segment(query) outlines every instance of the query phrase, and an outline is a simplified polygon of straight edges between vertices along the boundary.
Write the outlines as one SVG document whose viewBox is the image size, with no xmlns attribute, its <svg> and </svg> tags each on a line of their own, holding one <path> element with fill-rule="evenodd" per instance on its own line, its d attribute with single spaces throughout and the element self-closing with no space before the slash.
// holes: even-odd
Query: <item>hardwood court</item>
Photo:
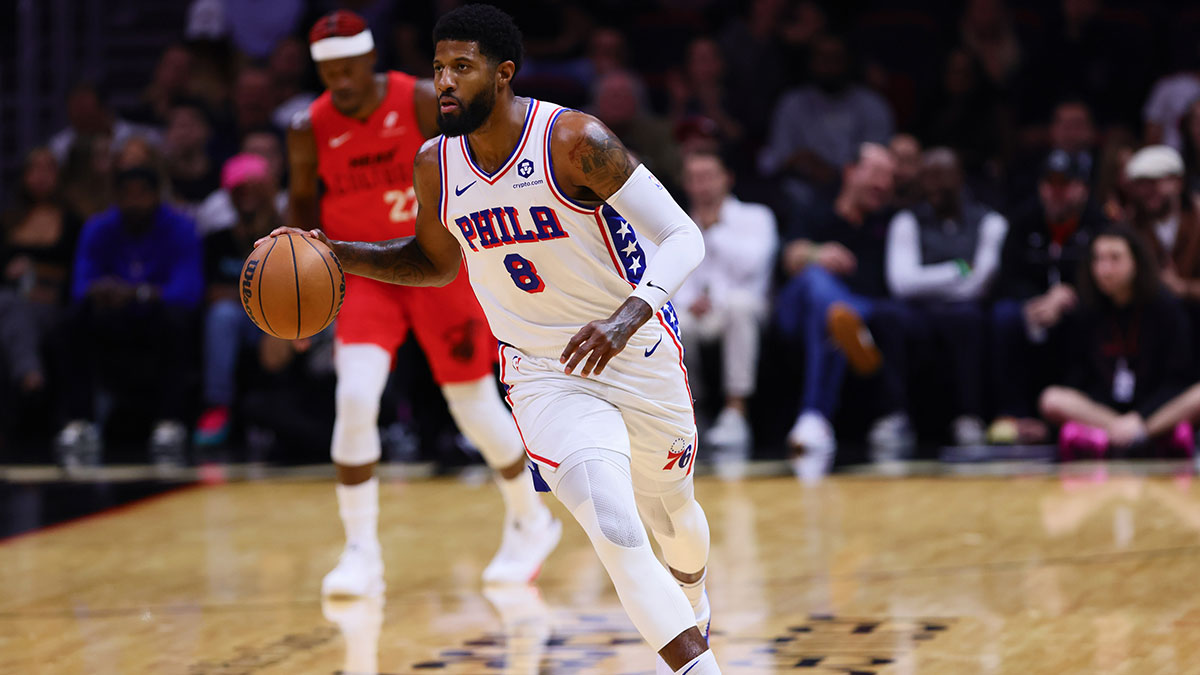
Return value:
<svg viewBox="0 0 1200 675">
<path fill-rule="evenodd" d="M 0 543 L 0 673 L 185 673 L 190 675 L 363 672 L 398 673 L 653 673 L 652 657 L 622 613 L 607 579 L 578 527 L 571 523 L 536 588 L 481 592 L 479 575 L 497 543 L 501 503 L 492 486 L 438 481 L 384 484 L 380 534 L 388 564 L 385 605 L 366 602 L 322 605 L 317 595 L 321 577 L 333 564 L 342 544 L 331 484 L 311 481 L 254 482 L 185 489 L 127 509 Z M 841 477 L 808 489 L 785 477 L 725 483 L 703 478 L 698 489 L 714 530 L 709 590 L 715 611 L 713 643 L 726 673 L 804 672 L 973 673 L 1200 673 L 1200 593 L 1200 491 L 1186 478 L 1129 476 L 1093 481 L 1041 477 L 1021 479 L 880 479 Z"/>
</svg>

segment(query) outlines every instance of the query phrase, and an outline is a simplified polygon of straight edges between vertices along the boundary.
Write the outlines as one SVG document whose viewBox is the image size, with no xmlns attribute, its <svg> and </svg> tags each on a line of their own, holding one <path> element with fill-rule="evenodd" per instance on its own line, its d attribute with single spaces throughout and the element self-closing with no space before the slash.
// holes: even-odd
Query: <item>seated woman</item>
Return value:
<svg viewBox="0 0 1200 675">
<path fill-rule="evenodd" d="M 1068 327 L 1070 337 L 1066 381 L 1060 386 L 1049 386 L 1040 397 L 1040 411 L 1049 421 L 1061 425 L 1060 440 L 1061 459 L 1068 460 L 1080 455 L 1103 456 L 1109 448 L 1123 452 L 1147 445 L 1151 440 L 1170 453 L 1190 456 L 1193 448 L 1192 421 L 1200 411 L 1200 387 L 1181 396 L 1190 372 L 1191 346 L 1186 316 L 1176 300 L 1161 286 L 1154 261 L 1142 237 L 1125 225 L 1114 225 L 1105 229 L 1093 239 L 1077 276 L 1082 306 Z"/>
</svg>

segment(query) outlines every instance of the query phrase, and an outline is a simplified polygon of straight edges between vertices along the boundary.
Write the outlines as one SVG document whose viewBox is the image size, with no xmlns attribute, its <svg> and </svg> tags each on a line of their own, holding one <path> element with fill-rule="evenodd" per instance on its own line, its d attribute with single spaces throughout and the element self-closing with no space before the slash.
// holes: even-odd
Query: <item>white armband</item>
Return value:
<svg viewBox="0 0 1200 675">
<path fill-rule="evenodd" d="M 621 188 L 605 201 L 636 229 L 657 245 L 657 251 L 648 258 L 640 283 L 630 294 L 647 302 L 655 312 L 660 309 L 679 288 L 704 257 L 704 241 L 701 231 L 670 194 L 644 165 L 639 165 Z"/>
</svg>

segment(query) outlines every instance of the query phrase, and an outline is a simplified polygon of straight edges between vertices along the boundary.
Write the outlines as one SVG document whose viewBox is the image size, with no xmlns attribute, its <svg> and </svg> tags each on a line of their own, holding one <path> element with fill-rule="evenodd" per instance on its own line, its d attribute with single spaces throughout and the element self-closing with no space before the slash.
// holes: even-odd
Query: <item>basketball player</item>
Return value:
<svg viewBox="0 0 1200 675">
<path fill-rule="evenodd" d="M 418 208 L 415 238 L 372 243 L 332 241 L 346 271 L 395 284 L 436 287 L 454 282 L 462 262 L 500 344 L 502 379 L 536 474 L 572 513 L 590 539 L 635 627 L 660 656 L 659 671 L 703 675 L 720 672 L 706 641 L 709 610 L 704 584 L 710 536 L 705 514 L 694 498 L 692 478 L 696 431 L 674 310 L 667 301 L 704 256 L 701 231 L 644 166 L 634 164 L 621 142 L 595 118 L 542 101 L 515 97 L 510 84 L 522 61 L 520 32 L 507 14 L 489 5 L 467 5 L 444 15 L 434 28 L 438 126 L 444 135 L 423 145 L 414 167 Z M 671 572 L 657 562 L 638 517 L 639 511 L 650 525 Z M 307 234 L 328 242 L 323 232 Z"/>
<path fill-rule="evenodd" d="M 345 299 L 336 326 L 336 414 L 331 453 L 337 469 L 337 495 L 347 543 L 338 565 L 322 580 L 323 595 L 358 596 L 383 590 L 382 561 L 377 535 L 378 481 L 373 474 L 381 453 L 377 424 L 379 402 L 396 350 L 411 329 L 423 349 L 457 426 L 499 474 L 497 479 L 507 510 L 501 548 L 482 574 L 486 582 L 523 583 L 531 580 L 560 537 L 561 526 L 534 492 L 519 433 L 497 390 L 493 372 L 496 342 L 466 277 L 440 288 L 406 288 L 349 273 Z M 320 224 L 331 236 L 362 241 L 378 241 L 413 235 L 417 209 L 412 172 L 413 160 L 425 138 L 437 134 L 437 107 L 433 83 L 396 72 L 376 75 L 372 36 L 361 16 L 338 10 L 318 20 L 310 32 L 311 53 L 327 91 L 295 120 L 288 136 L 291 176 L 289 224 L 309 229 L 317 225 L 318 179 L 325 189 L 320 201 Z"/>
</svg>

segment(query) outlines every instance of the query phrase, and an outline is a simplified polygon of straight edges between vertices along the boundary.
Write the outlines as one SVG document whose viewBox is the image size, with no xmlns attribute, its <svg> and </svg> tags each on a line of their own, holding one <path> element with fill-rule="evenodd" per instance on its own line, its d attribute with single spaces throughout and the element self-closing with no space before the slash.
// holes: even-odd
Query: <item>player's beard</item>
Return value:
<svg viewBox="0 0 1200 675">
<path fill-rule="evenodd" d="M 439 130 L 447 137 L 461 136 L 474 132 L 485 122 L 495 105 L 495 90 L 487 89 L 473 100 L 468 103 L 459 99 L 459 110 L 457 115 L 449 116 L 443 115 L 439 110 L 438 121 Z"/>
</svg>

